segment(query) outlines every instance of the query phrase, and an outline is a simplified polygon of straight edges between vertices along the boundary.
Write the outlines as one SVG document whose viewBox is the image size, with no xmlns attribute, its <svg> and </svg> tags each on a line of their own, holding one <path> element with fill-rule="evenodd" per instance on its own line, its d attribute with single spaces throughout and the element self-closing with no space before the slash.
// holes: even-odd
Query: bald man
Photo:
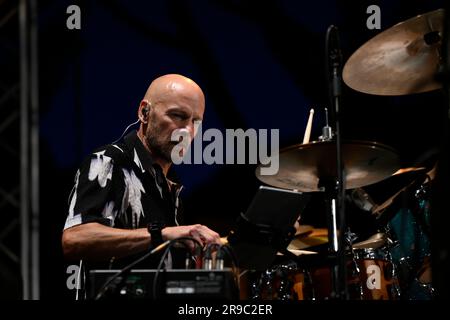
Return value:
<svg viewBox="0 0 450 320">
<path fill-rule="evenodd" d="M 180 75 L 171 74 L 157 78 L 152 82 L 138 108 L 138 115 L 140 122 L 139 130 L 131 132 L 119 143 L 99 148 L 85 160 L 76 175 L 74 188 L 71 194 L 69 212 L 63 232 L 62 243 L 64 254 L 68 259 L 82 259 L 90 261 L 111 261 L 128 256 L 147 252 L 152 248 L 164 241 L 182 237 L 193 237 L 203 245 L 210 243 L 220 243 L 219 235 L 207 227 L 199 224 L 182 226 L 180 214 L 181 207 L 179 197 L 182 186 L 168 178 L 171 162 L 171 152 L 177 142 L 171 141 L 172 132 L 176 130 L 188 130 L 192 141 L 194 137 L 194 122 L 202 120 L 205 108 L 205 99 L 201 88 L 192 80 Z"/>
</svg>

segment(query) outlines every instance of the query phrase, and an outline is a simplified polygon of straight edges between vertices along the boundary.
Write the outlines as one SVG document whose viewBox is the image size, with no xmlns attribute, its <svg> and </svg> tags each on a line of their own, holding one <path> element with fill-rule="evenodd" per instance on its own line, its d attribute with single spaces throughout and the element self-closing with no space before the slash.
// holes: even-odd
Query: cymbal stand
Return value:
<svg viewBox="0 0 450 320">
<path fill-rule="evenodd" d="M 346 226 L 345 219 L 345 176 L 342 157 L 342 141 L 340 126 L 340 112 L 341 88 L 342 80 L 341 76 L 342 72 L 342 56 L 340 48 L 338 29 L 333 24 L 327 29 L 326 40 L 327 72 L 328 76 L 331 102 L 333 106 L 335 125 L 336 147 L 336 156 L 337 172 L 336 179 L 325 182 L 326 193 L 330 203 L 328 205 L 330 209 L 329 220 L 329 249 L 331 254 L 336 257 L 336 262 L 332 270 L 332 290 L 331 297 L 340 300 L 348 300 L 348 293 L 346 281 L 346 275 L 344 245 L 344 234 Z M 338 234 L 338 227 L 342 231 Z M 339 226 L 336 224 L 339 219 Z"/>
</svg>

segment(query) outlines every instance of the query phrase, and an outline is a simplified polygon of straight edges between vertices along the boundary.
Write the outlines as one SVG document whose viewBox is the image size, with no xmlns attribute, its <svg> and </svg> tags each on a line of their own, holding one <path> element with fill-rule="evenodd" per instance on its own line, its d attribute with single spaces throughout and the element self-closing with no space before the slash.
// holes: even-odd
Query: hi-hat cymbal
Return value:
<svg viewBox="0 0 450 320">
<path fill-rule="evenodd" d="M 314 227 L 310 225 L 298 225 L 296 226 L 295 227 L 296 230 L 295 235 L 297 237 L 302 237 L 306 236 L 310 234 L 314 231 Z"/>
<path fill-rule="evenodd" d="M 261 170 L 264 164 L 257 168 L 256 175 L 259 180 L 269 185 L 281 188 L 298 190 L 304 192 L 324 191 L 324 185 L 327 181 L 335 179 L 337 175 L 336 164 L 336 148 L 334 140 L 295 145 L 287 148 L 272 156 L 271 164 L 279 162 L 279 171 L 273 175 L 262 175 Z M 364 141 L 343 141 L 342 146 L 342 153 L 345 170 L 345 189 L 352 189 L 376 183 L 392 175 L 400 167 L 398 154 L 391 148 L 380 143 Z"/>
<path fill-rule="evenodd" d="M 317 252 L 313 251 L 302 250 L 296 249 L 287 249 L 287 250 L 296 256 L 307 255 L 314 255 L 318 254 Z M 276 254 L 280 256 L 284 255 L 283 253 L 279 252 Z"/>
<path fill-rule="evenodd" d="M 444 9 L 439 9 L 410 19 L 400 23 L 382 32 L 361 46 L 347 61 L 343 70 L 343 80 L 350 87 L 361 92 L 378 95 L 402 95 L 430 91 L 440 88 L 441 84 L 434 79 L 440 63 L 440 54 L 441 38 L 443 26 Z"/>
<path fill-rule="evenodd" d="M 305 237 L 297 237 L 293 239 L 290 243 L 288 247 L 289 250 L 302 250 L 304 249 L 321 245 L 328 243 L 328 233 L 327 229 L 321 228 L 316 228 L 318 229 L 313 229 L 313 231 Z"/>
<path fill-rule="evenodd" d="M 353 244 L 352 247 L 354 249 L 362 249 L 367 248 L 376 249 L 381 247 L 387 243 L 388 239 L 386 234 L 384 233 L 377 233 L 368 239 L 364 241 Z"/>
</svg>

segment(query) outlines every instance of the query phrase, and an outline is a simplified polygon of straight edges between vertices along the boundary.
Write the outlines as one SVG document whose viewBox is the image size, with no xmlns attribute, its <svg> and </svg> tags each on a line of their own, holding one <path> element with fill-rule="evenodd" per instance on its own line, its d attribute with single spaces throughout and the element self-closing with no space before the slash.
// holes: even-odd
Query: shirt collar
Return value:
<svg viewBox="0 0 450 320">
<path fill-rule="evenodd" d="M 156 175 L 156 167 L 163 172 L 159 164 L 155 163 L 149 151 L 145 147 L 142 142 L 139 138 L 136 130 L 133 130 L 124 137 L 124 142 L 132 154 L 133 160 L 136 153 L 138 157 L 137 162 L 135 158 L 135 164 L 143 170 L 149 172 L 154 176 Z M 176 189 L 183 187 L 179 182 L 177 177 L 173 170 L 169 169 L 167 176 L 171 183 L 175 185 Z"/>
<path fill-rule="evenodd" d="M 125 136 L 124 141 L 130 151 L 135 162 L 137 166 L 144 170 L 149 172 L 154 173 L 154 168 L 152 168 L 155 164 L 148 150 L 144 146 L 138 136 L 136 131 L 134 130 Z M 139 159 L 135 159 L 135 155 L 136 153 Z"/>
</svg>

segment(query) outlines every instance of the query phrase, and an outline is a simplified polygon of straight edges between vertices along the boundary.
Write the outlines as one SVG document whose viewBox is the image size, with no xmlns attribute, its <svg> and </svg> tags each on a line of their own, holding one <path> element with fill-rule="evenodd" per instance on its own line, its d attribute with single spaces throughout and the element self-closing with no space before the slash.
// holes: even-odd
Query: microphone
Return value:
<svg viewBox="0 0 450 320">
<path fill-rule="evenodd" d="M 337 26 L 331 25 L 328 29 L 326 35 L 326 54 L 328 58 L 327 61 L 329 76 L 330 81 L 331 79 L 331 90 L 333 97 L 341 96 L 341 87 L 340 70 L 342 66 L 342 55 L 338 30 Z"/>
<path fill-rule="evenodd" d="M 330 61 L 331 62 L 335 64 L 340 65 L 342 64 L 342 54 L 341 50 L 339 34 L 338 29 L 336 26 L 332 25 L 328 27 L 327 34 L 327 51 Z"/>
</svg>

